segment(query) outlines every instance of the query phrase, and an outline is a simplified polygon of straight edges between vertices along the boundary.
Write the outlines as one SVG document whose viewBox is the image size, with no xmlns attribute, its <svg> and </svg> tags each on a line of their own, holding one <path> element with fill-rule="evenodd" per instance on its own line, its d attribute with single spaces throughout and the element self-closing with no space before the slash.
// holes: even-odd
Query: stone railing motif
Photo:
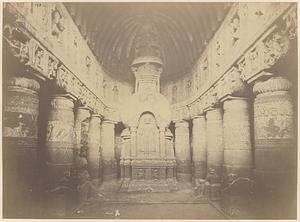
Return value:
<svg viewBox="0 0 300 222">
<path fill-rule="evenodd" d="M 94 56 L 65 8 L 62 3 L 6 3 L 5 6 L 6 20 L 3 27 L 4 39 L 13 55 L 28 69 L 37 76 L 42 79 L 52 79 L 58 87 L 71 94 L 94 112 L 106 117 L 118 120 L 118 116 L 115 104 L 109 103 L 103 97 L 102 85 L 104 76 L 106 75 L 96 61 Z M 79 61 L 84 62 L 84 67 Z"/>
<path fill-rule="evenodd" d="M 240 3 L 234 4 L 220 28 L 210 42 L 207 49 L 201 56 L 196 66 L 193 70 L 199 70 L 193 73 L 194 78 L 203 82 L 195 83 L 198 87 L 198 91 L 194 89 L 192 97 L 172 105 L 173 115 L 172 119 L 175 121 L 179 119 L 188 119 L 195 115 L 203 113 L 203 110 L 215 105 L 226 95 L 239 94 L 246 90 L 245 86 L 264 73 L 263 71 L 273 66 L 278 60 L 286 55 L 290 48 L 291 42 L 296 36 L 297 24 L 296 5 L 289 3 L 258 3 L 260 7 L 255 3 Z M 220 49 L 221 45 L 231 46 L 227 49 Z M 230 24 L 235 26 L 229 33 Z M 240 22 L 236 21 L 232 24 L 230 23 L 239 18 Z M 223 36 L 222 41 L 218 36 Z M 248 19 L 243 22 L 243 18 Z M 217 57 L 223 56 L 223 59 Z M 247 30 L 251 30 L 250 34 Z"/>
</svg>

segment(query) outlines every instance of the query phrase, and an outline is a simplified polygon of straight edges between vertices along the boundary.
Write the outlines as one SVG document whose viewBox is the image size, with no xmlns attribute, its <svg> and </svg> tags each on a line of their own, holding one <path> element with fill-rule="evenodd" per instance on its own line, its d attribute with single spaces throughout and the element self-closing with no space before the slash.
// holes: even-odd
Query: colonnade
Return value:
<svg viewBox="0 0 300 222">
<path fill-rule="evenodd" d="M 24 206 L 32 207 L 32 200 L 36 195 L 36 188 L 41 176 L 44 180 L 44 193 L 47 198 L 54 215 L 61 216 L 65 214 L 68 200 L 67 196 L 71 196 L 80 190 L 81 181 L 87 181 L 97 187 L 102 182 L 109 181 L 116 178 L 116 163 L 114 149 L 114 128 L 115 122 L 106 119 L 102 120 L 101 116 L 91 112 L 88 108 L 78 104 L 78 100 L 69 94 L 63 93 L 49 95 L 48 98 L 39 98 L 40 85 L 38 81 L 27 77 L 12 77 L 8 80 L 7 95 L 4 102 L 3 152 L 6 158 L 4 159 L 5 173 L 5 199 L 8 203 L 17 198 L 20 204 L 20 211 L 16 211 L 16 203 L 6 204 L 7 209 L 22 214 L 28 215 L 30 209 L 21 209 Z M 39 102 L 43 99 L 48 99 L 46 107 L 40 107 Z M 47 112 L 46 118 L 40 118 L 40 112 Z M 40 129 L 43 125 L 47 129 Z M 40 134 L 45 130 L 45 135 Z M 13 190 L 15 186 L 19 188 Z M 84 176 L 88 178 L 79 178 Z"/>
<path fill-rule="evenodd" d="M 272 201 L 283 203 L 282 198 L 288 195 L 289 190 L 296 187 L 296 134 L 293 101 L 291 94 L 291 82 L 283 77 L 273 75 L 270 79 L 257 81 L 252 85 L 253 92 L 244 97 L 226 96 L 214 106 L 208 108 L 192 118 L 192 145 L 189 141 L 188 121 L 182 120 L 175 122 L 175 148 L 177 164 L 177 178 L 181 180 L 183 174 L 185 180 L 190 180 L 191 176 L 202 195 L 206 195 L 211 199 L 215 200 L 222 199 L 226 208 L 232 207 L 233 198 L 248 195 L 253 192 L 264 206 L 273 206 Z M 241 212 L 243 203 L 236 201 L 234 208 Z M 269 203 L 266 203 L 261 199 L 265 199 Z"/>
</svg>

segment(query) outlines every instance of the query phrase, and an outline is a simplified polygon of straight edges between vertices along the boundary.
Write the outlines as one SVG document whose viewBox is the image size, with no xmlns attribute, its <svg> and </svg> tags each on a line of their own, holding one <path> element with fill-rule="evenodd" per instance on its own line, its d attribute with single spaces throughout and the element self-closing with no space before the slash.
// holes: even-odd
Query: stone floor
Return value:
<svg viewBox="0 0 300 222">
<path fill-rule="evenodd" d="M 225 219 L 224 214 L 218 209 L 218 203 L 213 203 L 201 197 L 196 196 L 191 184 L 177 183 L 178 190 L 167 193 L 134 193 L 118 192 L 113 188 L 118 186 L 118 184 L 114 183 L 110 184 L 103 184 L 99 191 L 99 195 L 90 199 L 84 204 L 76 209 L 71 217 L 74 218 L 101 219 Z"/>
<path fill-rule="evenodd" d="M 107 203 L 97 202 L 86 207 L 72 217 L 75 218 L 98 219 L 226 219 L 223 214 L 219 211 L 212 205 L 208 203 L 196 204 L 184 203 L 170 204 L 166 203 L 160 204 L 153 204 L 113 203 Z"/>
</svg>

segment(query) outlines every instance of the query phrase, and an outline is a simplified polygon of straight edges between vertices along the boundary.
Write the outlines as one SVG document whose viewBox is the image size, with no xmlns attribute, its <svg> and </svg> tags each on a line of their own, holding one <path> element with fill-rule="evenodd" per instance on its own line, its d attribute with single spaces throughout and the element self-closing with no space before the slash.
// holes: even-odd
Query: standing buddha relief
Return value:
<svg viewBox="0 0 300 222">
<path fill-rule="evenodd" d="M 140 118 L 138 127 L 137 136 L 138 151 L 138 155 L 140 155 L 147 159 L 156 156 L 157 153 L 158 155 L 159 149 L 159 134 L 155 118 L 151 113 L 144 113 Z"/>
</svg>

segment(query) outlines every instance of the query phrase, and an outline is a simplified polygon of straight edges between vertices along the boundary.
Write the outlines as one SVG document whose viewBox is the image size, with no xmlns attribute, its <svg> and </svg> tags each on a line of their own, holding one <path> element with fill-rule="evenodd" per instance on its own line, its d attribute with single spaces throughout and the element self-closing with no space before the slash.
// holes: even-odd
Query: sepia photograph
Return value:
<svg viewBox="0 0 300 222">
<path fill-rule="evenodd" d="M 208 2 L 83 2 L 27 1 L 21 2 L 7 1 L 1 3 L 2 24 L 2 99 L 2 178 L 2 219 L 47 219 L 190 220 L 297 220 L 298 130 L 298 1 L 286 1 L 273 2 L 254 1 Z"/>
</svg>

